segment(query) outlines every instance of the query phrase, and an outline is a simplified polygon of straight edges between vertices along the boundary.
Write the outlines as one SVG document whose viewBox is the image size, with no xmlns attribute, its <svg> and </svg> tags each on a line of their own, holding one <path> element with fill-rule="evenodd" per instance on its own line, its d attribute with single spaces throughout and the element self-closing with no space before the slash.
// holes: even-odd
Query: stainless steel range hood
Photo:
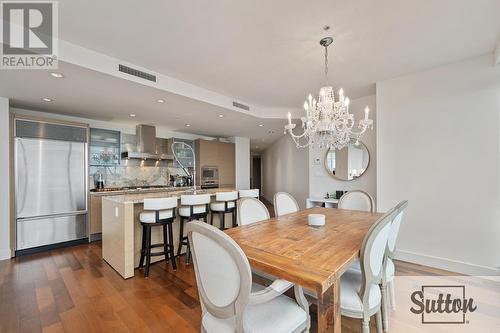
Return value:
<svg viewBox="0 0 500 333">
<path fill-rule="evenodd" d="M 121 154 L 122 158 L 131 159 L 141 159 L 146 160 L 150 159 L 159 160 L 172 160 L 174 155 L 168 154 L 168 150 L 162 146 L 164 145 L 157 145 L 156 130 L 155 126 L 141 124 L 136 126 L 136 141 L 137 145 L 135 150 L 129 149 Z"/>
</svg>

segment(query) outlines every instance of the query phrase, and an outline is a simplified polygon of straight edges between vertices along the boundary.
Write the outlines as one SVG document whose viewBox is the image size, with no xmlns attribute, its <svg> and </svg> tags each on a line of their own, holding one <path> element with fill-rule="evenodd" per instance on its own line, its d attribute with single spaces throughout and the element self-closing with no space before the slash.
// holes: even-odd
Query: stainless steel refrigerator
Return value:
<svg viewBox="0 0 500 333">
<path fill-rule="evenodd" d="M 42 250 L 51 245 L 59 245 L 87 238 L 87 148 L 88 128 L 84 127 L 71 126 L 26 120 L 15 119 L 15 143 L 14 147 L 16 204 L 16 254 L 21 254 L 35 250 Z"/>
</svg>

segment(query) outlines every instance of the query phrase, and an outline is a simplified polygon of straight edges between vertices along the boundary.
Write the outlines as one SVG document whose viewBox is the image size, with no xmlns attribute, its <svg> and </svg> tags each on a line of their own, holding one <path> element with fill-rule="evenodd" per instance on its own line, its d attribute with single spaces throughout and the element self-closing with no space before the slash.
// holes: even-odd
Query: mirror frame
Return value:
<svg viewBox="0 0 500 333">
<path fill-rule="evenodd" d="M 323 163 L 324 167 L 327 172 L 328 175 L 337 180 L 346 182 L 353 181 L 354 181 L 360 178 L 364 175 L 365 175 L 370 166 L 372 157 L 370 151 L 366 145 L 365 143 L 360 140 L 359 139 L 359 143 L 364 146 L 368 154 L 368 163 L 366 167 L 364 172 L 358 177 L 354 179 L 343 179 L 338 177 L 331 172 L 328 168 L 327 162 L 328 158 L 328 154 L 332 148 L 328 148 L 324 156 L 324 160 Z"/>
</svg>

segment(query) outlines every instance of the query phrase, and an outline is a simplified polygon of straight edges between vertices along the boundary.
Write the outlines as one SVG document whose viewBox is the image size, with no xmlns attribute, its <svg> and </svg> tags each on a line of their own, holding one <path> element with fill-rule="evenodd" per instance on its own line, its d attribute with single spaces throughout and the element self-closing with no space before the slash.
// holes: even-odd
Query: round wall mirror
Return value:
<svg viewBox="0 0 500 333">
<path fill-rule="evenodd" d="M 339 150 L 338 149 L 330 148 L 327 152 L 325 158 L 325 166 L 328 173 L 330 175 L 337 179 L 347 181 L 356 179 L 365 173 L 369 165 L 370 157 L 367 147 L 361 142 L 356 143 L 355 139 L 350 142 L 346 147 Z"/>
</svg>

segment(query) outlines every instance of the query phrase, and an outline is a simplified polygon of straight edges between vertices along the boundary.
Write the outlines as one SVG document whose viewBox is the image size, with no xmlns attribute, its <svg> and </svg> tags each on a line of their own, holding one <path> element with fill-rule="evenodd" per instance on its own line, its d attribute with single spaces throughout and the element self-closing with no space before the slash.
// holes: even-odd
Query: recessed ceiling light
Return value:
<svg viewBox="0 0 500 333">
<path fill-rule="evenodd" d="M 51 102 L 54 100 L 50 98 L 45 97 L 41 99 L 45 102 Z"/>
<path fill-rule="evenodd" d="M 163 99 L 157 99 L 157 102 L 159 103 L 163 103 L 166 101 Z"/>
<path fill-rule="evenodd" d="M 265 126 L 262 124 L 257 125 L 260 127 L 261 127 Z"/>
<path fill-rule="evenodd" d="M 192 125 L 188 124 L 185 124 L 186 127 L 190 127 Z"/>
<path fill-rule="evenodd" d="M 54 72 L 50 72 L 50 75 L 55 78 L 64 78 L 64 75 L 62 73 Z"/>
<path fill-rule="evenodd" d="M 133 118 L 134 117 L 136 117 L 136 114 L 132 114 L 134 113 L 128 115 Z"/>
<path fill-rule="evenodd" d="M 218 116 L 219 118 L 223 118 L 225 116 L 223 114 L 219 114 Z"/>
</svg>

